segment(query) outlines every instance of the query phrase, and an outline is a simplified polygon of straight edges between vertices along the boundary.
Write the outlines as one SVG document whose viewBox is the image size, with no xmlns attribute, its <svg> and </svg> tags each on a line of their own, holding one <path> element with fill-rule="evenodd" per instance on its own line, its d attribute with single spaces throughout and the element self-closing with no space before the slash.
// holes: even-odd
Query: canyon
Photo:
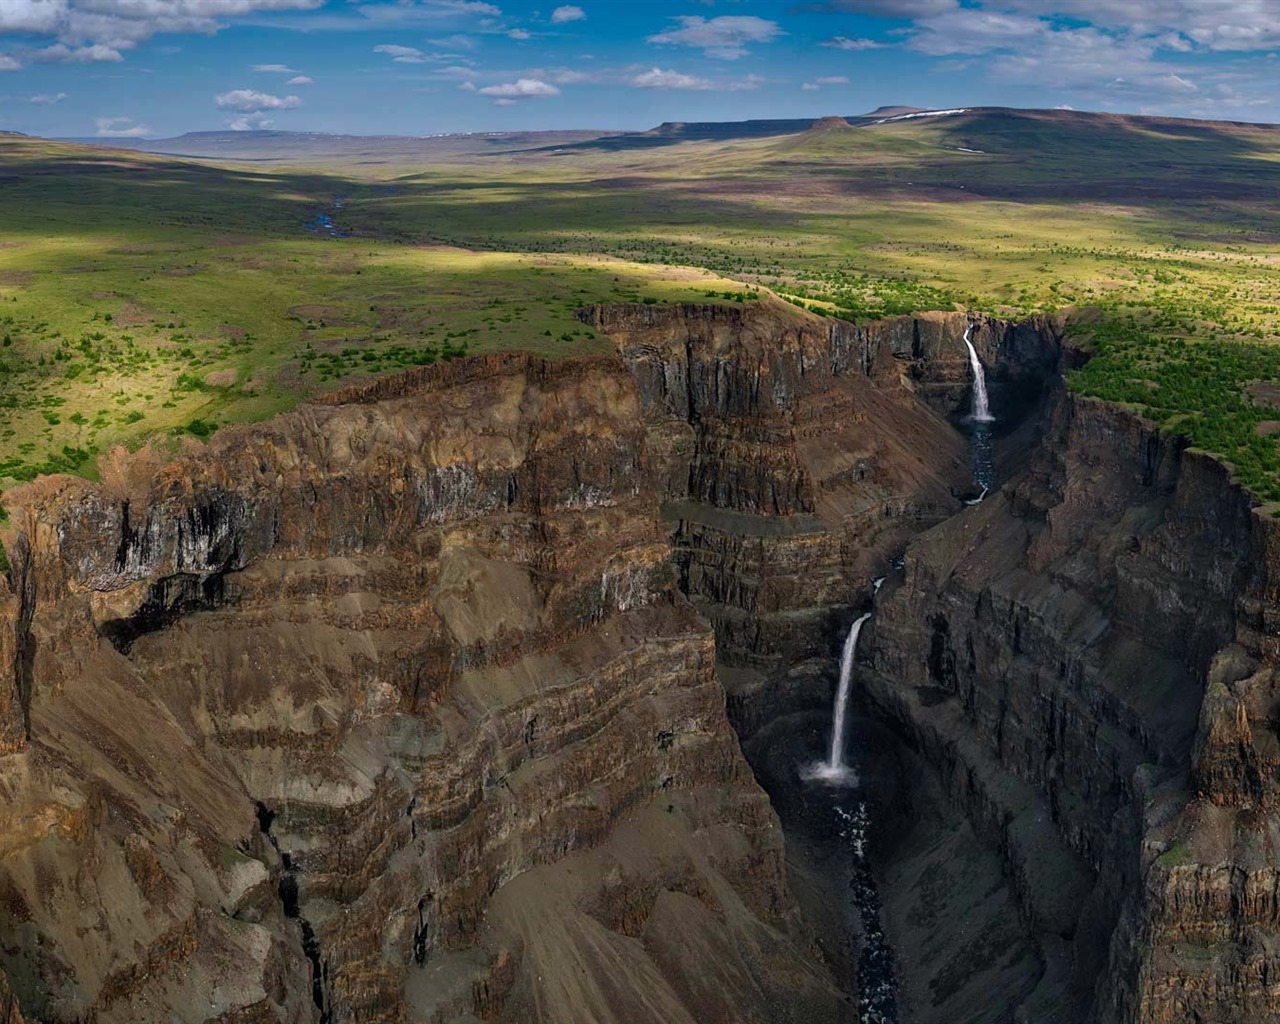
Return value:
<svg viewBox="0 0 1280 1024">
<path fill-rule="evenodd" d="M 469 357 L 374 380 L 183 449 L 112 453 L 97 481 L 49 476 L 6 493 L 8 574 L 0 594 L 0 1021 L 441 1022 L 858 1021 L 852 866 L 828 823 L 843 796 L 795 777 L 826 749 L 839 652 L 854 620 L 867 613 L 853 670 L 854 740 L 870 823 L 870 856 L 905 1021 L 1255 1022 L 1280 1016 L 1280 884 L 1274 854 L 1280 606 L 1280 526 L 1211 459 L 1125 410 L 1069 393 L 1062 374 L 1088 358 L 1088 316 L 1001 320 L 938 312 L 854 325 L 772 301 L 731 305 L 620 304 L 582 309 L 579 318 L 613 342 L 614 355 L 550 361 L 523 353 Z M 988 374 L 996 486 L 978 504 L 969 432 L 969 342 Z"/>
</svg>

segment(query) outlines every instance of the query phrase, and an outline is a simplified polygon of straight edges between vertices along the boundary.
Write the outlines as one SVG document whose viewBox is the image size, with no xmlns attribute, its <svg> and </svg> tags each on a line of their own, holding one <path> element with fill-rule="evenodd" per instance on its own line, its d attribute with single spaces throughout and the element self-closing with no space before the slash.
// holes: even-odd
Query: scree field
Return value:
<svg viewBox="0 0 1280 1024">
<path fill-rule="evenodd" d="M 1089 307 L 1075 328 L 1096 354 L 1071 380 L 1076 389 L 1134 407 L 1228 460 L 1262 501 L 1280 501 L 1280 382 L 1280 207 L 1280 128 L 1050 111 L 974 110 L 884 122 L 822 123 L 806 131 L 760 138 L 725 130 L 692 140 L 677 132 L 492 147 L 442 144 L 428 157 L 391 146 L 331 157 L 280 147 L 253 160 L 213 162 L 0 135 L 0 489 L 49 471 L 95 474 L 97 458 L 112 446 L 205 437 L 224 424 L 261 418 L 354 379 L 466 354 L 521 347 L 556 357 L 604 350 L 606 344 L 573 316 L 580 306 L 601 301 L 747 301 L 768 291 L 818 313 L 860 320 L 916 310 L 966 308 L 1007 316 Z"/>
</svg>

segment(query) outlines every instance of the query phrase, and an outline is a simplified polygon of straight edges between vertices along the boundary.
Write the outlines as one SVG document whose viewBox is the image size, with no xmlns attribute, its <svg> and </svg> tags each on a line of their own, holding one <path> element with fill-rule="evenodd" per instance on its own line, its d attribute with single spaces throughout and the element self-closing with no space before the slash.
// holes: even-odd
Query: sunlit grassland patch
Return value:
<svg viewBox="0 0 1280 1024">
<path fill-rule="evenodd" d="M 160 432 L 206 436 L 222 424 L 258 419 L 355 379 L 473 352 L 520 348 L 555 356 L 603 350 L 604 343 L 573 314 L 591 302 L 701 300 L 708 289 L 740 289 L 742 285 L 699 270 L 633 264 L 599 255 L 476 252 L 440 245 L 406 246 L 378 238 L 330 239 L 307 234 L 302 223 L 339 191 L 326 178 L 316 194 L 259 174 L 219 178 L 215 169 L 129 159 L 92 162 L 87 188 L 76 188 L 74 167 L 16 177 L 25 202 L 0 228 L 0 485 L 53 471 L 91 472 L 96 456 L 114 443 L 132 444 Z"/>
<path fill-rule="evenodd" d="M 413 165 L 342 166 L 324 170 L 223 166 L 30 142 L 0 145 L 7 214 L 0 233 L 0 382 L 0 483 L 57 468 L 86 470 L 104 446 L 168 432 L 207 433 L 221 424 L 256 419 L 355 378 L 475 352 L 522 348 L 554 356 L 603 351 L 607 345 L 572 315 L 581 305 L 602 301 L 733 301 L 763 287 L 813 311 L 863 320 L 898 312 L 968 307 L 1014 318 L 1079 305 L 1102 310 L 1094 361 L 1073 386 L 1133 406 L 1238 464 L 1238 473 L 1265 497 L 1280 473 L 1269 459 L 1276 439 L 1263 430 L 1244 376 L 1280 379 L 1265 363 L 1280 332 L 1280 211 L 1275 206 L 1277 134 L 1245 127 L 1150 126 L 1044 117 L 1004 118 L 985 115 L 732 142 L 682 143 L 620 152 L 592 146 Z M 302 228 L 325 209 L 351 237 L 331 239 Z"/>
</svg>

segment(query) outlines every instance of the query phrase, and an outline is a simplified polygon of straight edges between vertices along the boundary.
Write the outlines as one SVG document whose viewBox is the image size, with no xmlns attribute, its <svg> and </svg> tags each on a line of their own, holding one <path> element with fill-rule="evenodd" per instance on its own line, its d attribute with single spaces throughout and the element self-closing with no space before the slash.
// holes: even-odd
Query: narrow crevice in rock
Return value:
<svg viewBox="0 0 1280 1024">
<path fill-rule="evenodd" d="M 296 923 L 299 930 L 302 950 L 310 965 L 312 999 L 318 1013 L 318 1024 L 331 1024 L 334 1016 L 326 998 L 327 967 L 322 958 L 320 946 L 312 925 L 301 913 L 297 872 L 288 853 L 282 851 L 271 829 L 278 814 L 259 801 L 256 805 L 256 815 L 260 831 L 280 857 L 281 869 L 277 887 L 278 898 L 285 918 Z"/>
</svg>

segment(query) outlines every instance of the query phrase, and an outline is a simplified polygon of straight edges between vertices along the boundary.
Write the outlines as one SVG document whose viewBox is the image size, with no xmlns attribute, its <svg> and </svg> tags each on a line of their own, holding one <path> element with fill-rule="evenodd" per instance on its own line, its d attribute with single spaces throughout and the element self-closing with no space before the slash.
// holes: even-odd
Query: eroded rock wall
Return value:
<svg viewBox="0 0 1280 1024">
<path fill-rule="evenodd" d="M 613 339 L 637 380 L 653 458 L 665 482 L 666 514 L 674 527 L 681 587 L 714 625 L 732 721 L 743 737 L 791 709 L 826 706 L 834 682 L 831 656 L 856 609 L 869 600 L 871 578 L 882 575 L 910 538 L 954 514 L 974 487 L 967 439 L 948 420 L 967 409 L 972 379 L 963 337 L 969 319 L 962 313 L 899 317 L 863 326 L 819 319 L 777 302 L 738 307 L 617 305 L 584 310 L 584 318 Z M 973 340 L 991 370 L 992 387 L 1034 406 L 1058 364 L 1060 325 L 1043 319 L 1020 325 L 974 317 Z"/>
<path fill-rule="evenodd" d="M 255 427 L 223 431 L 208 445 L 166 464 L 146 454 L 112 460 L 101 484 L 51 477 L 6 495 L 14 582 L 0 638 L 4 678 L 0 853 L 0 962 L 27 1016 L 44 1021 L 642 1021 L 746 1020 L 837 1019 L 847 1001 L 814 956 L 784 883 L 778 822 L 740 755 L 715 675 L 714 637 L 678 592 L 636 385 L 622 362 L 501 356 L 458 361 L 349 391 Z M 712 983 L 690 974 L 687 949 L 713 950 L 725 977 Z M 547 877 L 544 889 L 522 898 L 532 879 Z"/>
<path fill-rule="evenodd" d="M 940 773 L 950 795 L 1001 854 L 1047 964 L 1043 992 L 1026 994 L 1022 1010 L 1036 1020 L 1141 1022 L 1270 1020 L 1280 1014 L 1276 953 L 1276 876 L 1267 811 L 1275 798 L 1275 520 L 1257 511 L 1220 465 L 1120 409 L 1061 393 L 1054 406 L 1043 446 L 1026 475 L 909 545 L 904 574 L 886 585 L 865 635 L 862 681 L 871 699 Z M 941 1019 L 924 989 L 913 994 L 921 1020 Z"/>
</svg>

